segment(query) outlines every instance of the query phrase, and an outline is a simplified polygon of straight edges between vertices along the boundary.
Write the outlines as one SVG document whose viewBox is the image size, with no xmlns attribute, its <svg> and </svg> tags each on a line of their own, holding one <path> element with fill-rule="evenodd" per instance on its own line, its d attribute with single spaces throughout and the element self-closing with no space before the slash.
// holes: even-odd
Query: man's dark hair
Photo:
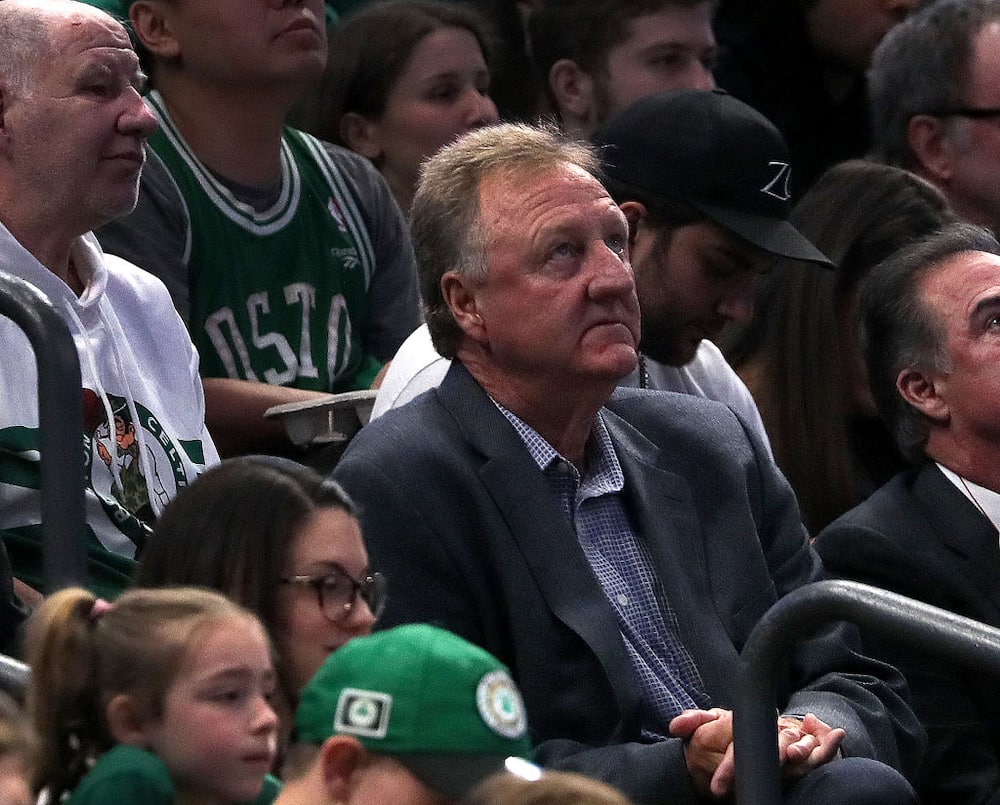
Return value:
<svg viewBox="0 0 1000 805">
<path fill-rule="evenodd" d="M 553 108 L 557 108 L 549 88 L 548 77 L 553 65 L 561 59 L 571 59 L 585 72 L 594 75 L 607 70 L 607 55 L 612 48 L 627 38 L 629 23 L 635 18 L 673 7 L 689 8 L 710 3 L 714 6 L 718 0 L 543 0 L 542 5 L 529 16 L 527 30 L 529 52 L 538 75 L 545 88 Z"/>
<path fill-rule="evenodd" d="M 974 251 L 1000 255 L 1000 244 L 988 229 L 967 223 L 955 223 L 895 253 L 873 269 L 861 284 L 862 343 L 866 359 L 870 386 L 880 413 L 904 455 L 913 460 L 924 460 L 923 449 L 929 433 L 930 423 L 926 416 L 903 399 L 895 385 L 900 372 L 910 367 L 927 371 L 947 372 L 952 368 L 946 346 L 946 325 L 924 301 L 920 288 L 923 280 L 944 262 L 960 253 Z"/>
<path fill-rule="evenodd" d="M 654 194 L 625 182 L 613 178 L 604 173 L 598 177 L 618 205 L 630 201 L 639 202 L 646 208 L 651 225 L 658 228 L 672 229 L 709 220 L 709 216 L 681 200 Z"/>
</svg>

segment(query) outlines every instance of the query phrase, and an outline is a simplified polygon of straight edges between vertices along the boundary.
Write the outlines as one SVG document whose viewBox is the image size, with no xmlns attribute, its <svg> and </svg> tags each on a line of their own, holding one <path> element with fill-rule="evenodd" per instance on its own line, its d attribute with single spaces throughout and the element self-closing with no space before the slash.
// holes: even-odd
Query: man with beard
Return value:
<svg viewBox="0 0 1000 805">
<path fill-rule="evenodd" d="M 727 322 L 745 323 L 753 314 L 755 284 L 776 255 L 826 264 L 828 260 L 788 222 L 791 168 L 787 147 L 778 130 L 761 114 L 725 92 L 692 90 L 657 94 L 641 100 L 608 122 L 593 138 L 602 151 L 605 184 L 629 220 L 630 252 L 642 314 L 640 365 L 624 384 L 689 393 L 728 403 L 755 423 L 760 417 L 749 394 L 711 340 Z"/>
<path fill-rule="evenodd" d="M 706 89 L 716 86 L 712 73 L 717 49 L 712 27 L 715 0 L 544 0 L 528 17 L 528 44 L 540 80 L 544 83 L 548 102 L 564 131 L 574 137 L 589 138 L 596 128 L 635 101 L 658 91 L 695 88 Z"/>
</svg>

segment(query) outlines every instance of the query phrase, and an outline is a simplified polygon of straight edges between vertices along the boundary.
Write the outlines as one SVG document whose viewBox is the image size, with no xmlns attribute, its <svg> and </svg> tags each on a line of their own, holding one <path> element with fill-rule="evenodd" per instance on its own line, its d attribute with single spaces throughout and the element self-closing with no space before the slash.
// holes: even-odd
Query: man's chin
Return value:
<svg viewBox="0 0 1000 805">
<path fill-rule="evenodd" d="M 622 344 L 603 350 L 599 356 L 592 356 L 584 363 L 575 365 L 575 372 L 589 377 L 591 382 L 608 382 L 612 387 L 635 370 L 638 364 L 638 354 L 633 347 Z"/>
</svg>

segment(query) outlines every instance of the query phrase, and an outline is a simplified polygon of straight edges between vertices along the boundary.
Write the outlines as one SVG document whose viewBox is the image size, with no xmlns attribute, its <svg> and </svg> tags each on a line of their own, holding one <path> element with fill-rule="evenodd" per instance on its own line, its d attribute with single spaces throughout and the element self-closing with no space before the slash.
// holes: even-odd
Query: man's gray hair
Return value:
<svg viewBox="0 0 1000 805">
<path fill-rule="evenodd" d="M 30 95 L 38 66 L 43 62 L 49 50 L 50 32 L 44 14 L 21 3 L 0 2 L 0 84 L 10 92 L 20 96 Z"/>
<path fill-rule="evenodd" d="M 410 214 L 411 235 L 420 274 L 421 290 L 430 334 L 436 350 L 448 359 L 455 356 L 462 334 L 441 292 L 441 280 L 446 272 L 455 272 L 479 281 L 485 280 L 487 269 L 487 244 L 480 218 L 480 187 L 486 177 L 499 176 L 509 181 L 530 178 L 566 165 L 575 166 L 596 175 L 599 169 L 599 160 L 595 150 L 584 142 L 568 140 L 554 128 L 536 127 L 523 124 L 500 124 L 471 131 L 437 153 L 424 164 Z"/>
<path fill-rule="evenodd" d="M 874 52 L 869 73 L 869 103 L 875 154 L 881 161 L 911 169 L 918 167 L 918 161 L 908 142 L 907 130 L 910 119 L 917 114 L 929 113 L 967 105 L 964 95 L 972 61 L 974 40 L 981 30 L 991 22 L 1000 21 L 1000 0 L 938 0 L 924 7 L 890 30 Z M 957 118 L 953 124 L 962 124 Z"/>
<path fill-rule="evenodd" d="M 982 252 L 1000 255 L 1000 244 L 988 229 L 966 223 L 956 223 L 945 226 L 939 231 L 898 251 L 869 272 L 860 289 L 861 304 L 862 344 L 866 359 L 870 387 L 881 415 L 904 455 L 911 460 L 921 460 L 931 423 L 927 417 L 902 398 L 896 386 L 898 375 L 905 369 L 949 373 L 952 367 L 946 340 L 946 323 L 930 308 L 922 297 L 920 286 L 925 278 L 953 256 L 965 252 Z"/>
</svg>

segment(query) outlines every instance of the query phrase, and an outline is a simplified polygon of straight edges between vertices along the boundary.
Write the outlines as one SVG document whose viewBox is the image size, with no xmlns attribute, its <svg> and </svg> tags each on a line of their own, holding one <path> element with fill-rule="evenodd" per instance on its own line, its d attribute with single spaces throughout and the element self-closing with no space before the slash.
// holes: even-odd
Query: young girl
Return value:
<svg viewBox="0 0 1000 805">
<path fill-rule="evenodd" d="M 28 694 L 28 709 L 42 744 L 35 770 L 35 790 L 46 790 L 51 803 L 71 791 L 69 805 L 113 802 L 120 805 L 271 803 L 277 792 L 277 782 L 266 776 L 275 757 L 277 720 L 269 702 L 276 683 L 269 642 L 257 618 L 218 593 L 192 588 L 128 591 L 110 605 L 85 590 L 73 587 L 50 596 L 28 623 L 27 644 L 32 676 Z"/>
</svg>

